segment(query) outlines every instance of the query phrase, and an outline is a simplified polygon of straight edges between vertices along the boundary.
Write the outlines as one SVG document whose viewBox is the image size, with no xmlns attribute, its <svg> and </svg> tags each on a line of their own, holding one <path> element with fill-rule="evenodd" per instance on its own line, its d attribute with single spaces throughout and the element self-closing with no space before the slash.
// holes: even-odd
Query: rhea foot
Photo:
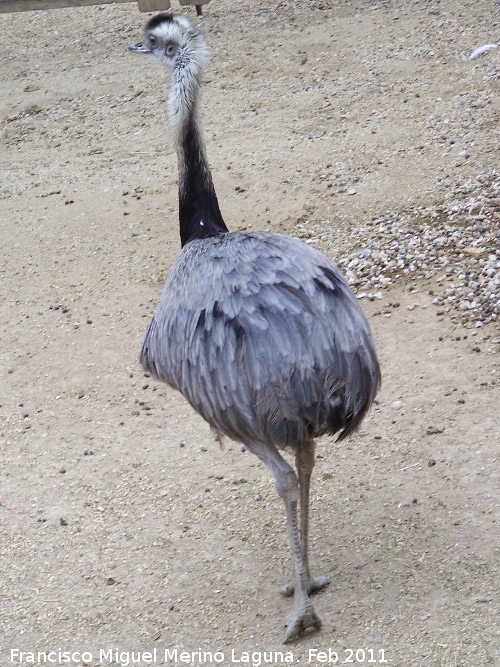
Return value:
<svg viewBox="0 0 500 667">
<path fill-rule="evenodd" d="M 331 580 L 325 576 L 321 576 L 315 577 L 309 576 L 308 581 L 307 590 L 308 594 L 312 594 L 316 592 L 320 591 L 324 589 L 329 585 Z M 294 594 L 295 588 L 295 582 L 292 580 L 281 587 L 280 592 L 284 597 L 290 597 Z"/>
<path fill-rule="evenodd" d="M 311 628 L 318 630 L 320 629 L 322 624 L 321 621 L 313 609 L 312 605 L 308 605 L 305 611 L 301 612 L 295 612 L 292 618 L 287 621 L 286 626 L 285 638 L 283 643 L 287 643 L 296 639 L 306 631 Z"/>
</svg>

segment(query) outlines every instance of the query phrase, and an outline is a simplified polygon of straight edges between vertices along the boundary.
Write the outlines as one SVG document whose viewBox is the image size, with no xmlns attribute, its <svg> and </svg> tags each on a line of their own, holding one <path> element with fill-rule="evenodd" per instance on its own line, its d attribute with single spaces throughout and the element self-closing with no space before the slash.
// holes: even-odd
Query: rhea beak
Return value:
<svg viewBox="0 0 500 667">
<path fill-rule="evenodd" d="M 141 42 L 134 45 L 129 45 L 128 48 L 129 51 L 133 51 L 142 53 L 146 54 L 150 54 L 152 51 Z"/>
</svg>

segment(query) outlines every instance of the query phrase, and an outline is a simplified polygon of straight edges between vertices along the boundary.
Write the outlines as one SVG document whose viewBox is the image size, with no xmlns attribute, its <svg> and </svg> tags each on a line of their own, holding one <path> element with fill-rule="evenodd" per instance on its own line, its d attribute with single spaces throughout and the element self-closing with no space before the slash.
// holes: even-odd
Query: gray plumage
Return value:
<svg viewBox="0 0 500 667">
<path fill-rule="evenodd" d="M 214 238 L 194 241 L 184 247 L 170 271 L 158 309 L 146 333 L 140 363 L 153 375 L 181 392 L 195 409 L 215 428 L 229 437 L 245 442 L 250 440 L 294 449 L 313 437 L 339 431 L 342 438 L 358 425 L 374 397 L 378 384 L 378 368 L 372 338 L 365 317 L 336 265 L 320 252 L 296 239 L 278 234 L 260 233 L 228 233 Z"/>
<path fill-rule="evenodd" d="M 293 640 L 309 628 L 318 629 L 322 626 L 308 595 L 329 585 L 328 577 L 311 575 L 308 557 L 309 486 L 314 463 L 314 439 L 326 433 L 337 434 L 339 441 L 357 428 L 372 403 L 380 383 L 379 367 L 368 323 L 338 267 L 322 253 L 297 239 L 273 233 L 229 233 L 220 211 L 198 124 L 197 106 L 202 70 L 208 59 L 208 49 L 202 35 L 193 28 L 185 18 L 159 14 L 146 24 L 144 41 L 128 48 L 148 55 L 171 70 L 172 80 L 168 109 L 179 165 L 179 218 L 182 249 L 167 278 L 160 303 L 146 333 L 141 354 L 143 369 L 181 392 L 215 430 L 243 443 L 274 473 L 278 493 L 284 501 L 294 562 L 294 580 L 282 588 L 283 595 L 294 595 L 294 614 L 287 624 L 285 641 Z M 295 453 L 296 472 L 278 451 L 284 448 Z M 300 500 L 300 530 L 296 512 Z"/>
</svg>

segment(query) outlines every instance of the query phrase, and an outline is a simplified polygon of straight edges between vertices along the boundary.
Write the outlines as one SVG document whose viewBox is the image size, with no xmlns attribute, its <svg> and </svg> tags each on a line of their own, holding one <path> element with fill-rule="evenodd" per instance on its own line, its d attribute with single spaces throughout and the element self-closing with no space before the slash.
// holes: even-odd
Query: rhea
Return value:
<svg viewBox="0 0 500 667">
<path fill-rule="evenodd" d="M 159 305 L 145 335 L 140 360 L 144 370 L 182 393 L 192 406 L 216 431 L 240 442 L 274 473 L 277 490 L 285 505 L 294 566 L 294 578 L 282 588 L 283 595 L 294 595 L 293 615 L 286 625 L 285 641 L 294 640 L 306 630 L 322 627 L 308 595 L 329 585 L 328 577 L 311 575 L 308 553 L 310 480 L 315 461 L 315 439 L 325 434 L 337 434 L 340 442 L 358 427 L 375 397 L 381 379 L 372 335 L 367 321 L 340 270 L 327 256 L 297 239 L 274 233 L 247 233 L 229 232 L 221 214 L 201 134 L 198 113 L 200 83 L 208 58 L 208 47 L 202 35 L 184 17 L 158 14 L 146 24 L 144 41 L 128 48 L 147 55 L 167 67 L 172 77 L 167 110 L 178 158 L 180 236 L 182 248 L 167 277 Z M 282 457 L 281 450 L 293 452 L 297 471 Z M 297 519 L 300 501 L 300 527 Z"/>
</svg>

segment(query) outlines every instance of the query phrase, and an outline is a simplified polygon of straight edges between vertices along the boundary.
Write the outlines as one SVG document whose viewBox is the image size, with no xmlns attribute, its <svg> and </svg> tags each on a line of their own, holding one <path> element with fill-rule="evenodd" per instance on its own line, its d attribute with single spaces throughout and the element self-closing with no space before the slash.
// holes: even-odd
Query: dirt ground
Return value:
<svg viewBox="0 0 500 667">
<path fill-rule="evenodd" d="M 313 599 L 323 630 L 283 648 L 283 625 L 292 604 L 277 593 L 291 571 L 283 508 L 267 471 L 237 443 L 227 442 L 222 451 L 182 397 L 145 377 L 137 362 L 142 336 L 178 249 L 176 163 L 165 119 L 166 72 L 126 48 L 139 40 L 146 18 L 133 4 L 0 15 L 1 100 L 0 263 L 0 667 L 16 664 L 68 664 L 61 655 L 50 662 L 35 661 L 14 651 L 72 651 L 75 664 L 146 665 L 149 657 L 129 654 L 157 650 L 154 664 L 216 664 L 198 655 L 165 659 L 164 650 L 223 652 L 225 664 L 249 664 L 244 650 L 279 666 L 280 652 L 295 664 L 325 664 L 310 649 L 338 652 L 337 665 L 388 664 L 397 667 L 487 667 L 500 664 L 498 567 L 499 319 L 481 328 L 459 322 L 433 306 L 434 280 L 397 280 L 378 300 L 362 302 L 374 330 L 383 373 L 383 389 L 359 433 L 341 446 L 327 437 L 319 443 L 312 497 L 311 553 L 314 569 L 331 577 L 331 586 Z M 191 7 L 184 10 L 205 33 L 213 54 L 203 93 L 203 118 L 207 148 L 222 211 L 230 229 L 268 229 L 292 234 L 310 224 L 316 245 L 338 260 L 353 252 L 350 232 L 369 218 L 442 202 L 452 187 L 498 167 L 500 47 L 470 62 L 473 48 L 500 40 L 500 5 L 486 0 L 419 2 L 213 0 L 199 20 Z"/>
</svg>

